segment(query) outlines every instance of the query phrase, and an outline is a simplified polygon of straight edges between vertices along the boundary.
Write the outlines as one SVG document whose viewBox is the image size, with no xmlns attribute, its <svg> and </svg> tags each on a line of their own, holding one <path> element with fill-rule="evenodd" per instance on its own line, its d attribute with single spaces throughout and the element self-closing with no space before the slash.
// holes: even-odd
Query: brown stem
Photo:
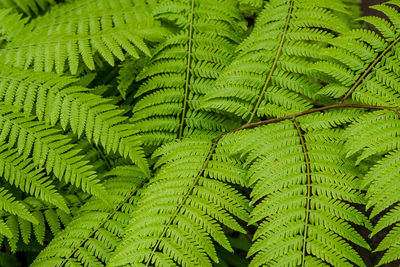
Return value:
<svg viewBox="0 0 400 267">
<path fill-rule="evenodd" d="M 242 130 L 252 128 L 259 126 L 279 122 L 288 119 L 293 119 L 302 116 L 331 109 L 338 108 L 357 108 L 374 109 L 391 110 L 398 113 L 399 107 L 378 106 L 368 105 L 348 104 L 344 104 L 340 103 L 339 104 L 335 104 L 327 106 L 306 110 L 301 112 L 281 117 L 260 121 L 252 123 L 247 123 L 243 125 L 221 135 L 214 139 L 216 142 L 226 135 Z"/>
</svg>

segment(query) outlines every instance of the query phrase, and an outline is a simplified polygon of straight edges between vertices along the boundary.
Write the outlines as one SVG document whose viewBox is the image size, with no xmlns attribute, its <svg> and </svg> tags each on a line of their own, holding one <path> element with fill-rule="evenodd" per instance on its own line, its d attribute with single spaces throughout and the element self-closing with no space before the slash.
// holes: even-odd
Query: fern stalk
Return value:
<svg viewBox="0 0 400 267">
<path fill-rule="evenodd" d="M 181 116 L 181 119 L 178 132 L 178 139 L 181 139 L 183 136 L 183 134 L 188 103 L 189 85 L 190 78 L 191 74 L 192 52 L 193 26 L 194 10 L 195 0 L 191 0 L 191 6 L 189 15 L 189 28 L 188 35 L 187 62 L 185 78 L 184 94 L 183 105 Z"/>
<path fill-rule="evenodd" d="M 286 34 L 288 30 L 290 21 L 294 7 L 294 0 L 291 0 L 289 4 L 288 12 L 287 13 L 287 17 L 282 31 L 278 47 L 276 51 L 276 54 L 267 75 L 266 80 L 264 84 L 258 97 L 257 101 L 254 106 L 253 110 L 247 123 L 251 123 L 252 122 L 257 111 L 261 103 L 264 98 L 265 93 L 271 81 L 272 76 L 277 65 L 283 49 L 284 43 L 286 39 Z"/>
<path fill-rule="evenodd" d="M 303 245 L 302 247 L 301 266 L 307 266 L 305 265 L 306 259 L 306 247 L 308 232 L 308 228 L 310 213 L 311 191 L 311 173 L 310 160 L 305 140 L 302 131 L 301 127 L 297 121 L 295 117 L 293 117 L 293 122 L 295 126 L 299 136 L 301 144 L 305 162 L 306 168 L 306 178 L 307 176 L 306 185 L 307 189 L 306 198 L 306 212 L 304 226 L 305 224 L 303 235 Z"/>
<path fill-rule="evenodd" d="M 271 119 L 258 121 L 259 122 L 247 123 L 242 125 L 238 127 L 215 138 L 214 140 L 218 140 L 227 135 L 241 130 L 252 128 L 263 125 L 266 125 L 290 119 L 293 119 L 310 114 L 328 110 L 332 109 L 343 108 L 367 109 L 378 110 L 389 110 L 395 112 L 400 118 L 400 107 L 383 106 L 365 105 L 357 104 L 353 104 L 337 103 L 339 104 L 334 104 L 307 110 L 289 115 Z"/>
</svg>

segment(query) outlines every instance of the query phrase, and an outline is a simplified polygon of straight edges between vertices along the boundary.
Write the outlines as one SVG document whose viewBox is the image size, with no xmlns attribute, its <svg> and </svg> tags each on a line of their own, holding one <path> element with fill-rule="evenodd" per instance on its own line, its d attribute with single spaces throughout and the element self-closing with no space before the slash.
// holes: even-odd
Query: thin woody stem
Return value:
<svg viewBox="0 0 400 267">
<path fill-rule="evenodd" d="M 224 137 L 226 135 L 242 130 L 252 128 L 259 126 L 278 122 L 289 119 L 293 119 L 302 116 L 331 109 L 340 108 L 358 108 L 371 109 L 390 110 L 394 112 L 400 116 L 399 109 L 398 107 L 378 106 L 368 105 L 348 104 L 344 104 L 340 103 L 331 105 L 307 110 L 297 113 L 281 117 L 250 123 L 247 123 L 230 131 L 223 134 L 215 138 L 214 140 L 217 141 Z"/>
</svg>

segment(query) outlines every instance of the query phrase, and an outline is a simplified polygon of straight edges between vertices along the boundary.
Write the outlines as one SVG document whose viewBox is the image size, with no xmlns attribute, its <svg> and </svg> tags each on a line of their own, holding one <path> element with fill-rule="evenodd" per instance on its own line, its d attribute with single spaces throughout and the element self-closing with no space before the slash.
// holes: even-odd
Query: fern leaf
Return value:
<svg viewBox="0 0 400 267">
<path fill-rule="evenodd" d="M 15 107 L 5 105 L 0 102 L 0 142 L 8 141 L 9 147 L 16 147 L 19 153 L 25 159 L 32 155 L 33 163 L 40 168 L 44 167 L 49 174 L 52 173 L 58 178 L 63 180 L 67 183 L 71 183 L 85 191 L 104 199 L 106 199 L 107 194 L 97 178 L 94 172 L 88 162 L 80 152 L 65 135 L 62 135 L 60 130 L 54 128 L 42 122 L 37 121 L 34 117 L 27 117 L 26 114 L 15 112 Z"/>
<path fill-rule="evenodd" d="M 350 123 L 359 119 L 359 117 L 366 113 L 365 111 L 358 109 L 348 109 L 343 108 L 337 109 L 328 110 L 323 113 L 318 113 L 310 114 L 306 116 L 300 117 L 297 119 L 301 124 L 304 129 L 313 130 L 319 130 L 332 128 L 336 128 L 340 126 L 346 126 Z"/>
<path fill-rule="evenodd" d="M 135 95 L 140 98 L 133 109 L 133 121 L 143 133 L 147 145 L 158 145 L 179 138 L 197 131 L 201 133 L 210 131 L 214 132 L 218 131 L 222 132 L 233 127 L 230 122 L 225 122 L 224 118 L 209 114 L 195 111 L 202 96 L 210 90 L 219 74 L 232 60 L 235 47 L 241 38 L 243 18 L 241 17 L 234 1 L 226 1 L 195 0 L 191 1 L 164 1 L 155 8 L 156 17 L 165 20 L 174 20 L 181 29 L 178 33 L 171 36 L 157 47 L 149 65 L 145 67 L 138 77 L 142 84 Z"/>
<path fill-rule="evenodd" d="M 27 18 L 23 18 L 20 14 L 13 13 L 11 9 L 0 9 L 0 41 L 11 41 L 16 37 L 24 30 L 25 30 L 25 24 L 27 24 L 28 20 Z"/>
<path fill-rule="evenodd" d="M 377 266 L 389 263 L 400 259 L 400 249 L 397 244 L 397 237 L 400 233 L 400 219 L 399 215 L 400 201 L 397 190 L 399 187 L 398 165 L 400 161 L 400 141 L 398 133 L 399 123 L 399 117 L 392 111 L 377 111 L 370 112 L 362 116 L 349 126 L 346 132 L 347 137 L 346 150 L 349 156 L 357 156 L 357 162 L 361 162 L 375 156 L 374 163 L 370 164 L 363 179 L 363 188 L 367 190 L 367 203 L 366 208 L 371 210 L 370 217 L 378 220 L 372 231 L 371 236 L 374 236 L 385 229 L 390 229 L 375 251 L 386 251 Z"/>
<path fill-rule="evenodd" d="M 118 91 L 119 91 L 123 99 L 126 99 L 127 95 L 130 91 L 129 89 L 134 82 L 135 82 L 136 78 L 139 73 L 147 63 L 147 60 L 139 59 L 138 60 L 131 58 L 130 58 L 124 62 L 121 66 L 121 67 L 119 71 L 118 81 L 119 81 L 118 87 Z"/>
<path fill-rule="evenodd" d="M 399 259 L 400 249 L 397 244 L 396 237 L 400 232 L 398 227 L 400 219 L 397 214 L 399 202 L 397 193 L 393 191 L 397 186 L 398 177 L 395 166 L 398 162 L 399 147 L 398 132 L 398 113 L 397 109 L 400 105 L 399 91 L 400 85 L 398 79 L 400 73 L 398 56 L 400 45 L 400 15 L 397 9 L 400 5 L 400 1 L 389 1 L 382 5 L 372 6 L 377 10 L 382 12 L 389 20 L 372 16 L 362 18 L 360 19 L 370 24 L 377 30 L 378 34 L 368 30 L 354 30 L 332 41 L 332 46 L 325 49 L 328 60 L 316 63 L 315 68 L 326 75 L 325 81 L 330 81 L 330 89 L 322 93 L 335 97 L 341 97 L 341 102 L 352 100 L 362 104 L 394 107 L 392 111 L 373 111 L 359 117 L 346 131 L 347 140 L 346 145 L 347 157 L 356 157 L 358 165 L 369 160 L 363 182 L 364 187 L 367 191 L 367 208 L 371 209 L 370 217 L 378 220 L 372 231 L 373 236 L 385 229 L 391 227 L 388 234 L 382 240 L 376 250 L 385 252 L 378 265 L 386 264 Z"/>
<path fill-rule="evenodd" d="M 72 132 L 80 137 L 84 134 L 90 142 L 97 144 L 101 144 L 105 149 L 107 153 L 114 152 L 118 152 L 124 157 L 128 157 L 142 169 L 145 173 L 149 173 L 148 165 L 141 147 L 142 142 L 137 130 L 128 121 L 127 117 L 121 116 L 124 111 L 113 105 L 111 100 L 103 98 L 99 95 L 91 94 L 89 89 L 77 86 L 70 86 L 76 80 L 70 77 L 61 77 L 52 73 L 45 73 L 30 71 L 23 71 L 16 69 L 5 67 L 0 74 L 0 101 L 13 105 L 22 107 L 25 113 L 33 113 L 40 121 L 44 121 L 52 125 L 60 123 L 63 129 L 71 128 Z"/>
<path fill-rule="evenodd" d="M 5 211 L 18 216 L 25 220 L 26 220 L 32 223 L 36 223 L 37 225 L 38 221 L 33 216 L 26 208 L 26 207 L 14 198 L 11 193 L 9 193 L 6 189 L 2 188 L 0 188 L 0 197 L 1 201 L 0 202 L 1 204 L 0 211 Z M 1 227 L 0 234 L 6 236 L 10 238 L 12 237 L 12 233 L 4 223 L 5 222 L 1 221 Z"/>
<path fill-rule="evenodd" d="M 249 206 L 246 200 L 230 183 L 244 185 L 243 171 L 239 165 L 225 154 L 222 148 L 214 148 L 215 145 L 205 139 L 190 138 L 179 142 L 174 142 L 164 146 L 153 154 L 154 158 L 160 156 L 156 166 L 160 166 L 155 177 L 151 179 L 150 184 L 143 190 L 129 225 L 126 230 L 123 240 L 118 246 L 114 255 L 110 262 L 110 266 L 151 264 L 157 266 L 212 266 L 211 261 L 218 262 L 213 240 L 228 250 L 233 251 L 222 229 L 223 225 L 240 232 L 246 232 L 235 219 L 236 217 L 247 222 Z"/>
<path fill-rule="evenodd" d="M 252 17 L 256 15 L 262 9 L 263 5 L 263 0 L 239 0 L 239 8 L 242 13 L 247 17 Z"/>
<path fill-rule="evenodd" d="M 120 60 L 125 60 L 124 50 L 133 57 L 139 57 L 139 51 L 149 56 L 149 50 L 144 40 L 157 41 L 164 35 L 164 30 L 156 24 L 149 13 L 147 5 L 140 5 L 140 0 L 136 6 L 131 0 L 102 0 L 94 1 L 87 0 L 83 1 L 74 1 L 52 7 L 50 11 L 44 15 L 35 19 L 27 26 L 33 29 L 26 31 L 13 41 L 9 43 L 1 50 L 0 54 L 6 63 L 19 67 L 32 67 L 36 70 L 49 72 L 54 69 L 58 73 L 63 73 L 67 60 L 71 74 L 76 74 L 81 60 L 91 70 L 95 69 L 94 58 L 95 51 L 110 64 L 114 66 L 115 56 Z"/>
<path fill-rule="evenodd" d="M 30 158 L 26 159 L 19 155 L 16 149 L 9 149 L 8 144 L 2 144 L 0 147 L 0 175 L 11 184 L 25 192 L 44 201 L 52 204 L 67 212 L 69 212 L 64 199 L 55 188 L 50 179 L 43 173 L 41 169 L 36 169 Z"/>
<path fill-rule="evenodd" d="M 6 223 L 2 220 L 0 220 L 0 233 L 3 237 L 4 236 L 8 238 L 12 238 L 13 237 L 13 233 L 11 231 L 8 227 Z M 5 203 L 7 204 L 4 206 L 8 205 L 6 200 Z M 13 206 L 11 205 L 9 205 L 9 206 Z M 18 204 L 20 203 L 15 203 Z"/>
<path fill-rule="evenodd" d="M 400 35 L 400 15 L 394 7 L 400 7 L 400 2 L 396 1 L 390 1 L 382 5 L 373 6 L 373 8 L 384 13 L 389 19 L 389 20 L 372 16 L 359 19 L 369 23 L 377 29 L 379 34 L 369 30 L 361 29 L 353 30 L 332 40 L 330 47 L 326 48 L 324 53 L 330 60 L 317 62 L 313 67 L 325 75 L 324 81 L 329 82 L 329 89 L 323 90 L 319 93 L 336 98 L 341 98 L 341 103 L 351 97 L 354 101 L 365 104 L 388 106 L 399 106 L 399 100 L 398 91 L 400 86 L 397 81 L 397 77 L 400 72 L 398 59 Z"/>
<path fill-rule="evenodd" d="M 248 256 L 252 258 L 250 266 L 359 266 L 366 266 L 351 244 L 370 249 L 368 244 L 354 228 L 353 224 L 362 226 L 371 227 L 367 218 L 349 203 L 365 204 L 365 198 L 359 189 L 359 182 L 356 177 L 360 175 L 351 163 L 343 158 L 343 132 L 323 125 L 314 129 L 302 126 L 296 121 L 288 121 L 259 127 L 255 129 L 236 133 L 234 137 L 230 137 L 231 146 L 227 146 L 231 153 L 241 155 L 248 167 L 249 185 L 252 189 L 251 202 L 255 206 L 251 214 L 250 224 L 258 225 Z"/>
<path fill-rule="evenodd" d="M 20 237 L 25 244 L 31 244 L 32 235 L 34 235 L 35 239 L 39 244 L 43 245 L 47 229 L 46 222 L 54 234 L 60 230 L 61 225 L 66 226 L 71 220 L 73 215 L 76 215 L 78 208 L 82 205 L 80 199 L 75 195 L 68 195 L 65 197 L 70 213 L 69 214 L 53 205 L 49 205 L 33 197 L 29 197 L 19 202 L 20 207 L 16 207 L 11 211 L 4 209 L 4 211 L 0 212 L 0 218 L 9 220 L 9 218 L 18 216 L 18 227 L 12 231 L 19 233 L 15 236 L 7 236 L 8 240 L 13 239 L 15 243 Z M 26 218 L 23 217 L 24 212 L 19 213 L 22 207 L 30 217 Z M 34 218 L 34 222 L 30 220 Z M 53 226 L 55 225 L 59 228 Z"/>
<path fill-rule="evenodd" d="M 108 207 L 101 203 L 96 198 L 92 198 L 79 210 L 79 214 L 69 223 L 65 230 L 61 231 L 39 255 L 31 266 L 73 266 L 77 265 L 90 266 L 101 266 L 109 261 L 111 254 L 121 239 L 124 229 L 128 223 L 136 206 L 137 198 L 137 194 L 145 180 L 143 173 L 139 171 L 137 167 L 133 166 L 119 166 L 104 175 L 109 178 L 104 183 L 104 184 L 109 193 L 112 204 Z"/>
<path fill-rule="evenodd" d="M 215 90 L 207 94 L 201 106 L 202 109 L 215 112 L 232 114 L 251 122 L 257 117 L 270 116 L 282 116 L 302 111 L 311 107 L 310 99 L 314 98 L 321 86 L 314 80 L 315 74 L 309 67 L 313 61 L 322 57 L 321 47 L 325 45 L 333 37 L 335 32 L 342 32 L 347 30 L 346 24 L 334 12 L 347 12 L 345 6 L 339 1 L 330 1 L 328 6 L 325 1 L 293 0 L 274 0 L 265 4 L 264 9 L 257 18 L 253 32 L 239 47 L 237 56 L 230 66 L 224 70 L 216 83 Z"/>
<path fill-rule="evenodd" d="M 0 7 L 1 6 L 8 8 L 14 8 L 21 11 L 26 14 L 31 16 L 35 15 L 39 15 L 39 12 L 46 10 L 49 6 L 57 4 L 55 0 L 5 0 L 0 3 Z"/>
</svg>

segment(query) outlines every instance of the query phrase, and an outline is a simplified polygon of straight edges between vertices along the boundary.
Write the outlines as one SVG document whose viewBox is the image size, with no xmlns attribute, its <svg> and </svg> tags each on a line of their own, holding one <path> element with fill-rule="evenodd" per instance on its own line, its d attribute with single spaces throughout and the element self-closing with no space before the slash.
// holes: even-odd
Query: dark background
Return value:
<svg viewBox="0 0 400 267">
<path fill-rule="evenodd" d="M 374 10 L 368 8 L 368 6 L 372 6 L 373 5 L 383 3 L 387 1 L 383 0 L 362 0 L 361 3 L 362 1 L 361 7 L 362 5 L 362 11 L 364 15 L 379 15 L 379 12 L 377 12 Z"/>
</svg>

